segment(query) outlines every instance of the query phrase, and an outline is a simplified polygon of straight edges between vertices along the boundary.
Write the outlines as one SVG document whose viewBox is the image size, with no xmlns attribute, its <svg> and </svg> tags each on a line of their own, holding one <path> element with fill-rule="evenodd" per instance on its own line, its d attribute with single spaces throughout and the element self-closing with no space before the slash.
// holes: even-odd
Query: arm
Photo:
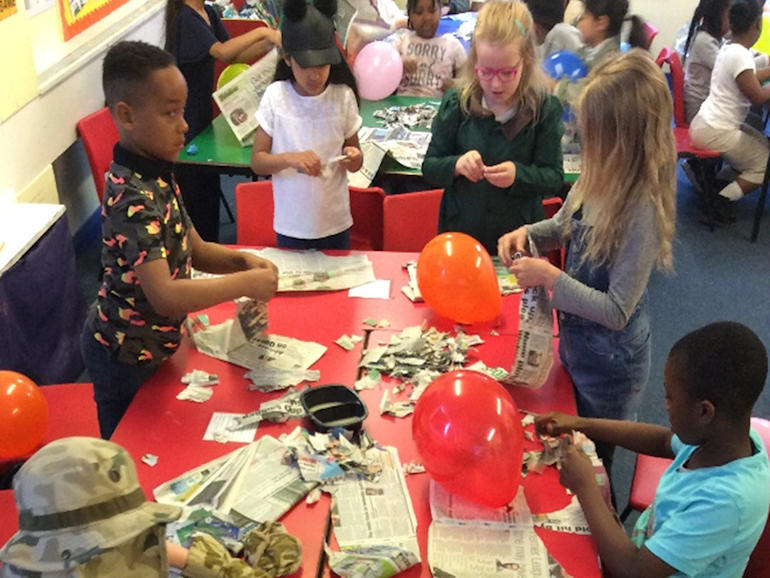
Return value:
<svg viewBox="0 0 770 578">
<path fill-rule="evenodd" d="M 450 89 L 445 93 L 438 111 L 432 125 L 432 137 L 422 165 L 422 170 L 425 180 L 435 186 L 445 188 L 450 186 L 455 181 L 455 169 L 460 155 L 456 149 L 456 137 L 462 114 L 459 103 L 459 96 L 455 90 Z"/>
<path fill-rule="evenodd" d="M 564 222 L 570 217 L 566 208 L 566 201 L 552 218 L 543 220 L 533 224 L 523 226 L 501 237 L 498 241 L 498 255 L 506 266 L 511 267 L 514 253 L 519 252 L 525 255 L 530 254 L 529 237 L 533 241 L 540 254 L 562 247 L 566 241 Z"/>
<path fill-rule="evenodd" d="M 347 158 L 339 163 L 344 169 L 350 172 L 357 172 L 362 166 L 363 162 L 363 158 L 359 143 L 358 134 L 354 133 L 351 137 L 349 137 L 344 141 L 343 152 Z"/>
<path fill-rule="evenodd" d="M 217 274 L 226 274 L 253 269 L 265 269 L 271 271 L 277 276 L 278 271 L 275 265 L 270 261 L 257 256 L 252 253 L 230 249 L 217 243 L 204 241 L 193 227 L 189 234 L 191 242 L 193 257 L 193 266 L 200 271 Z"/>
<path fill-rule="evenodd" d="M 322 169 L 320 159 L 314 151 L 292 152 L 272 154 L 272 138 L 261 126 L 256 129 L 251 159 L 251 169 L 258 175 L 271 175 L 292 167 L 311 176 L 319 176 Z"/>
<path fill-rule="evenodd" d="M 226 41 L 213 43 L 209 49 L 209 53 L 213 58 L 225 62 L 250 62 L 263 55 L 274 46 L 280 44 L 281 38 L 280 31 L 266 27 L 260 27 Z"/>
<path fill-rule="evenodd" d="M 770 78 L 770 68 L 765 68 L 755 72 L 750 69 L 745 70 L 736 77 L 736 82 L 743 95 L 755 106 L 761 105 L 770 99 L 770 86 L 762 86 L 760 83 Z"/>
</svg>

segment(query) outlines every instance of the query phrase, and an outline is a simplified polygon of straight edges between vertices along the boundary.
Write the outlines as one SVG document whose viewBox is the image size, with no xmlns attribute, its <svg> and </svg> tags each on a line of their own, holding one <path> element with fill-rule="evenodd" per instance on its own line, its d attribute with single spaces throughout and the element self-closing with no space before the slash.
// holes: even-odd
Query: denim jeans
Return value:
<svg viewBox="0 0 770 578">
<path fill-rule="evenodd" d="M 94 397 L 96 404 L 101 438 L 109 439 L 134 397 L 140 386 L 156 372 L 159 365 L 145 366 L 129 365 L 118 361 L 108 349 L 94 339 L 93 332 L 87 323 L 81 337 L 81 345 L 84 362 L 94 387 Z"/>
<path fill-rule="evenodd" d="M 316 249 L 320 250 L 327 249 L 341 249 L 343 250 L 350 249 L 350 228 L 340 233 L 317 239 L 302 239 L 291 237 L 276 233 L 278 247 L 290 249 Z"/>
</svg>

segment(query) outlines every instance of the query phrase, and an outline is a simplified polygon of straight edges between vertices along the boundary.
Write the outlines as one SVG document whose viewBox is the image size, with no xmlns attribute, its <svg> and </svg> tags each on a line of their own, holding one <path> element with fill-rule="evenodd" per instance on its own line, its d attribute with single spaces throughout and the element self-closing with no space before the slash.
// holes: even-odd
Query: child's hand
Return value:
<svg viewBox="0 0 770 578">
<path fill-rule="evenodd" d="M 413 74 L 417 72 L 418 64 L 416 58 L 403 58 L 403 74 Z"/>
<path fill-rule="evenodd" d="M 510 267 L 513 261 L 513 255 L 516 253 L 528 254 L 528 239 L 526 227 L 522 226 L 515 230 L 506 234 L 499 238 L 498 243 L 498 255 L 503 264 Z"/>
<path fill-rule="evenodd" d="M 516 165 L 511 161 L 505 161 L 505 162 L 489 167 L 485 167 L 484 172 L 484 178 L 491 184 L 500 188 L 508 188 L 515 182 L 516 174 Z"/>
<path fill-rule="evenodd" d="M 282 38 L 280 30 L 276 29 L 271 29 L 269 36 L 267 37 L 268 41 L 275 45 L 280 47 L 282 43 Z"/>
<path fill-rule="evenodd" d="M 274 263 L 266 259 L 257 256 L 252 253 L 243 252 L 245 265 L 244 269 L 248 270 L 251 269 L 265 269 L 273 272 L 277 276 L 279 273 L 278 269 Z"/>
<path fill-rule="evenodd" d="M 456 163 L 455 172 L 455 176 L 463 176 L 473 182 L 479 182 L 484 176 L 484 171 L 485 167 L 480 154 L 477 150 L 471 150 L 459 157 Z"/>
<path fill-rule="evenodd" d="M 363 160 L 361 151 L 358 147 L 350 146 L 346 146 L 341 150 L 347 157 L 339 162 L 340 166 L 346 170 L 352 172 L 358 171 L 361 167 Z"/>
<path fill-rule="evenodd" d="M 560 473 L 560 481 L 563 486 L 569 489 L 575 494 L 579 496 L 582 491 L 591 484 L 596 484 L 593 465 L 588 457 L 572 443 L 571 439 L 562 446 L 562 457 Z"/>
<path fill-rule="evenodd" d="M 519 286 L 523 288 L 538 286 L 542 286 L 549 290 L 552 290 L 561 271 L 546 260 L 527 257 L 523 257 L 513 261 L 509 267 L 509 271 L 516 276 Z"/>
<path fill-rule="evenodd" d="M 321 175 L 322 169 L 321 160 L 315 152 L 311 151 L 302 151 L 304 152 L 289 153 L 289 162 L 290 166 L 300 172 L 307 174 L 308 176 L 317 177 Z"/>
<path fill-rule="evenodd" d="M 244 291 L 243 295 L 255 300 L 265 302 L 269 301 L 277 292 L 278 278 L 277 270 L 269 268 L 255 268 L 243 272 L 244 278 Z"/>
<path fill-rule="evenodd" d="M 569 415 L 558 412 L 549 412 L 551 413 L 535 416 L 535 430 L 538 435 L 557 436 L 564 433 L 569 433 L 575 430 L 580 430 L 578 416 Z"/>
</svg>

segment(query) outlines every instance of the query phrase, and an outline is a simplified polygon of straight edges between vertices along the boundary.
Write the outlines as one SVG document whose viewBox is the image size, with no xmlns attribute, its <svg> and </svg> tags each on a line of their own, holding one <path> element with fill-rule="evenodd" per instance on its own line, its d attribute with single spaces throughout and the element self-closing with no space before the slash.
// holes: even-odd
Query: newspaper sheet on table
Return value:
<svg viewBox="0 0 770 578">
<path fill-rule="evenodd" d="M 372 264 L 368 257 L 362 254 L 339 256 L 330 256 L 316 250 L 302 251 L 291 251 L 272 248 L 258 250 L 246 250 L 274 263 L 279 271 L 278 292 L 299 291 L 319 291 L 347 289 L 365 284 L 375 280 Z"/>
<path fill-rule="evenodd" d="M 152 491 L 157 502 L 188 506 L 204 507 L 228 515 L 234 512 L 254 521 L 277 520 L 317 484 L 302 481 L 298 466 L 284 459 L 289 449 L 281 442 L 270 436 L 264 436 L 258 440 L 160 485 Z"/>
<path fill-rule="evenodd" d="M 266 54 L 245 71 L 216 91 L 212 95 L 239 143 L 243 146 L 251 144 L 252 136 L 257 127 L 256 114 L 263 94 L 267 86 L 272 82 L 279 59 L 278 49 L 274 48 Z"/>
<path fill-rule="evenodd" d="M 432 132 L 413 131 L 403 126 L 393 126 L 391 127 L 362 127 L 359 131 L 359 141 L 363 144 L 374 144 L 382 150 L 387 152 L 398 162 L 406 167 L 419 170 L 430 142 Z"/>
<path fill-rule="evenodd" d="M 476 578 L 513 576 L 535 578 L 546 578 L 550 576 L 548 551 L 534 530 L 532 517 L 521 486 L 512 505 L 499 508 L 487 508 L 479 506 L 451 494 L 434 481 L 430 482 L 430 499 L 432 522 L 429 529 L 428 546 L 428 559 L 434 575 L 461 578 Z"/>
</svg>

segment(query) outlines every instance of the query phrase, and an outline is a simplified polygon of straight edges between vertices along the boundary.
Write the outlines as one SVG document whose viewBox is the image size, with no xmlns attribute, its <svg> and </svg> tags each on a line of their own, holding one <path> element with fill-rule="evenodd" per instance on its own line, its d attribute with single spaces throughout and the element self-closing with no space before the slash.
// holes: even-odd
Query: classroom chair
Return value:
<svg viewBox="0 0 770 578">
<path fill-rule="evenodd" d="M 711 184 L 719 166 L 721 157 L 718 152 L 695 147 L 692 143 L 689 136 L 689 126 L 686 121 L 684 98 L 684 72 L 681 61 L 677 52 L 669 47 L 663 47 L 655 61 L 662 68 L 667 63 L 671 76 L 671 87 L 673 95 L 674 123 L 673 131 L 678 158 L 690 161 L 700 184 L 703 189 L 703 201 L 708 227 L 712 232 L 716 226 L 715 211 L 715 198 L 716 194 L 712 189 Z"/>
<path fill-rule="evenodd" d="M 385 196 L 383 216 L 383 250 L 390 251 L 419 252 L 431 239 L 437 235 L 439 210 L 443 189 L 430 190 Z"/>
<path fill-rule="evenodd" d="M 79 120 L 76 125 L 78 134 L 83 142 L 94 181 L 98 199 L 101 204 L 104 195 L 105 183 L 105 177 L 113 157 L 113 148 L 119 139 L 118 130 L 107 107 L 105 107 Z"/>
<path fill-rule="evenodd" d="M 553 217 L 563 205 L 563 200 L 559 197 L 553 197 L 542 200 L 546 219 L 549 219 Z M 560 269 L 564 269 L 565 252 L 564 247 L 547 252 L 547 258 L 552 264 Z"/>
<path fill-rule="evenodd" d="M 18 529 L 18 511 L 15 500 L 13 491 L 9 489 L 0 490 L 0 520 L 4 521 L 0 525 L 0 546 L 6 543 Z M 2 562 L 0 562 L 0 567 L 2 567 Z"/>
<path fill-rule="evenodd" d="M 383 189 L 379 187 L 359 188 L 350 186 L 350 206 L 353 219 L 353 225 L 350 232 L 351 249 L 362 250 L 383 250 L 383 224 L 384 200 L 387 198 Z"/>
<path fill-rule="evenodd" d="M 646 36 L 646 43 L 644 48 L 649 51 L 651 47 L 653 41 L 659 32 L 657 28 L 648 22 L 645 21 L 643 24 Z"/>
</svg>

